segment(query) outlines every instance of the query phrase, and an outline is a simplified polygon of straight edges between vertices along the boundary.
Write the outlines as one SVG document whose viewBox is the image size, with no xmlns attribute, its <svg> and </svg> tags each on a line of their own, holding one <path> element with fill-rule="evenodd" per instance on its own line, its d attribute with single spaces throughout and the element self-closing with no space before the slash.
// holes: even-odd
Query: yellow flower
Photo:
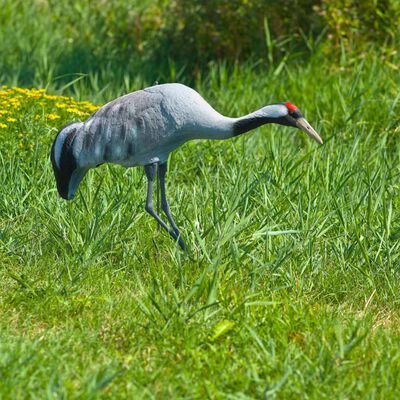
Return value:
<svg viewBox="0 0 400 400">
<path fill-rule="evenodd" d="M 13 90 L 19 93 L 25 94 L 29 92 L 29 90 L 27 89 L 17 87 L 13 87 Z"/>
<path fill-rule="evenodd" d="M 59 98 L 59 96 L 51 95 L 44 95 L 44 98 L 48 100 L 58 100 Z"/>
<path fill-rule="evenodd" d="M 65 108 L 69 107 L 69 105 L 62 103 L 57 103 L 54 105 L 58 108 Z"/>
<path fill-rule="evenodd" d="M 80 111 L 74 108 L 70 108 L 72 107 L 68 108 L 67 107 L 66 111 L 72 113 L 76 113 Z"/>
<path fill-rule="evenodd" d="M 101 106 L 95 105 L 88 101 L 78 101 L 71 97 L 52 95 L 46 93 L 44 89 L 37 89 L 33 88 L 29 89 L 17 87 L 0 86 L 0 115 L 2 123 L 0 123 L 0 129 L 9 128 L 19 120 L 17 112 L 23 108 L 26 108 L 28 113 L 33 112 L 33 120 L 41 120 L 54 121 L 62 118 L 67 113 L 82 119 L 86 118 Z"/>
<path fill-rule="evenodd" d="M 85 116 L 89 113 L 82 111 L 77 110 L 76 109 L 75 114 L 81 116 Z"/>
<path fill-rule="evenodd" d="M 28 97 L 37 98 L 42 97 L 42 93 L 34 92 L 32 91 L 28 93 L 27 94 Z"/>
</svg>

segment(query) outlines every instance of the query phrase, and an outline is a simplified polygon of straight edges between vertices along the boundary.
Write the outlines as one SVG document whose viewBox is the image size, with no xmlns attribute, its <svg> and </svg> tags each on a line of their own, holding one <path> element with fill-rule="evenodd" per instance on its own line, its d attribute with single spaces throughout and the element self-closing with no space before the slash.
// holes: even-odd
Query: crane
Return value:
<svg viewBox="0 0 400 400">
<path fill-rule="evenodd" d="M 66 200 L 72 199 L 80 183 L 88 170 L 104 163 L 115 163 L 126 167 L 143 166 L 148 182 L 145 209 L 172 238 L 185 250 L 185 244 L 181 237 L 180 232 L 171 214 L 165 188 L 168 154 L 189 140 L 198 139 L 228 139 L 242 134 L 265 124 L 272 123 L 298 128 L 303 131 L 320 144 L 324 143 L 321 138 L 305 119 L 299 109 L 290 102 L 271 104 L 245 116 L 237 118 L 223 116 L 208 104 L 198 92 L 184 85 L 176 83 L 168 83 L 145 88 L 120 97 L 104 105 L 84 122 L 74 122 L 61 129 L 54 140 L 50 155 L 59 195 Z M 170 225 L 163 221 L 153 207 L 153 186 L 158 174 L 161 196 L 161 206 Z"/>
</svg>

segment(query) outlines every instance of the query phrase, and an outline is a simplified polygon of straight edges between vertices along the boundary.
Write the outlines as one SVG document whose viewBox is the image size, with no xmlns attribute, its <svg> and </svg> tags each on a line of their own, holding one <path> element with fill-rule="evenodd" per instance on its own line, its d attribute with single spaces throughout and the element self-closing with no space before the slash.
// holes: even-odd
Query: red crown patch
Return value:
<svg viewBox="0 0 400 400">
<path fill-rule="evenodd" d="M 285 106 L 290 110 L 288 111 L 295 111 L 299 108 L 297 107 L 293 104 L 290 102 L 285 102 Z"/>
</svg>

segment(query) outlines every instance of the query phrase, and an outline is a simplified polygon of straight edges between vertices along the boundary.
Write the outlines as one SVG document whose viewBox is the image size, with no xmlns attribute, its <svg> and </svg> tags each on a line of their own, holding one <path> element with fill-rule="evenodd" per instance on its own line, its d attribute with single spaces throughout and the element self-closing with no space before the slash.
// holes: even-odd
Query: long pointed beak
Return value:
<svg viewBox="0 0 400 400">
<path fill-rule="evenodd" d="M 319 135 L 304 118 L 299 118 L 296 120 L 296 124 L 299 129 L 305 132 L 309 136 L 316 141 L 321 145 L 323 144 L 323 140 L 322 139 Z"/>
</svg>

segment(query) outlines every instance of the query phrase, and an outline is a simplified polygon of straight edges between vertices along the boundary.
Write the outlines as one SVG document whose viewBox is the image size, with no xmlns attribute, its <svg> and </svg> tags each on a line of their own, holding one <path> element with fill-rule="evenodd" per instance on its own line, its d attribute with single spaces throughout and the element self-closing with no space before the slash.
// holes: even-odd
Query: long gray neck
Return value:
<svg viewBox="0 0 400 400">
<path fill-rule="evenodd" d="M 247 115 L 237 118 L 232 118 L 223 116 L 220 114 L 216 114 L 213 118 L 208 119 L 206 123 L 203 122 L 197 134 L 194 134 L 194 138 L 223 140 L 234 137 L 254 129 L 265 124 L 272 123 L 276 123 L 285 125 L 285 117 L 287 114 L 287 108 L 281 104 L 272 104 L 274 105 L 269 105 Z"/>
<path fill-rule="evenodd" d="M 259 127 L 260 126 L 271 123 L 275 123 L 283 125 L 287 125 L 286 118 L 285 118 L 288 113 L 287 107 L 282 104 L 273 104 L 262 108 L 254 112 L 240 118 L 236 119 L 233 125 L 233 136 L 237 136 Z"/>
</svg>

